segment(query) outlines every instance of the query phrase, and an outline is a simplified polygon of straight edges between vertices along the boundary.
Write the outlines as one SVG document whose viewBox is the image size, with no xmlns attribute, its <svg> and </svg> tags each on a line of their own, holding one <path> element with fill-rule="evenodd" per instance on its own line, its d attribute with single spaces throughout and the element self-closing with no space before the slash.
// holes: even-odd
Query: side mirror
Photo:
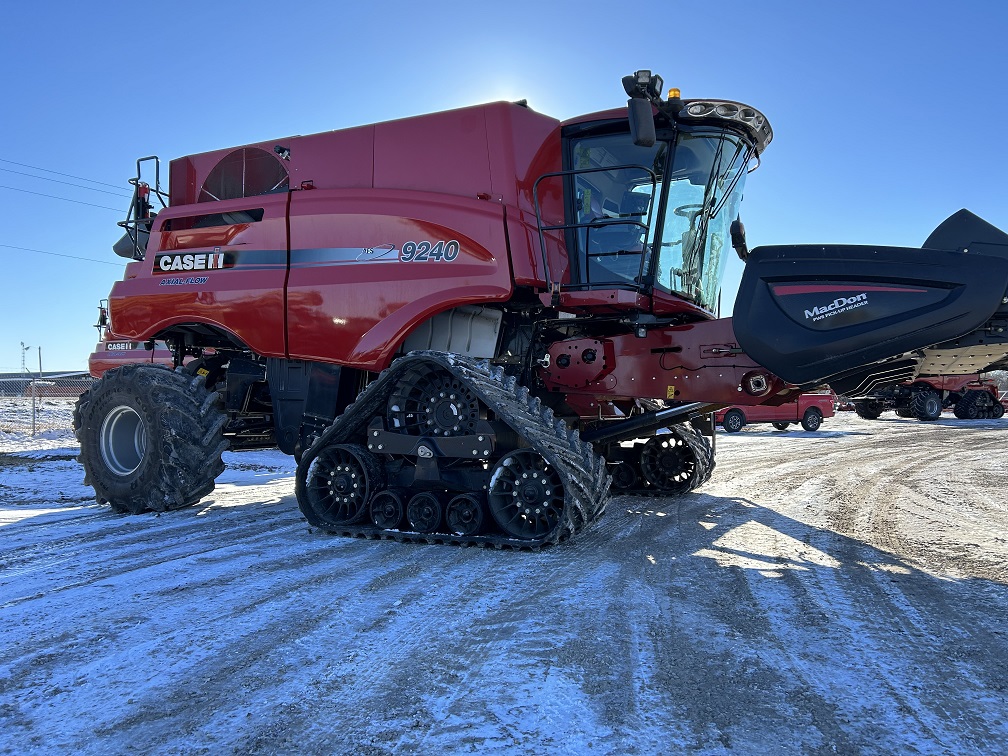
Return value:
<svg viewBox="0 0 1008 756">
<path fill-rule="evenodd" d="M 748 259 L 749 253 L 747 246 L 744 226 L 738 216 L 730 225 L 730 234 L 732 245 L 740 259 L 744 262 Z"/>
<path fill-rule="evenodd" d="M 656 140 L 656 132 L 652 104 L 648 99 L 633 97 L 628 102 L 628 117 L 632 138 L 635 145 L 643 147 L 652 147 Z"/>
</svg>

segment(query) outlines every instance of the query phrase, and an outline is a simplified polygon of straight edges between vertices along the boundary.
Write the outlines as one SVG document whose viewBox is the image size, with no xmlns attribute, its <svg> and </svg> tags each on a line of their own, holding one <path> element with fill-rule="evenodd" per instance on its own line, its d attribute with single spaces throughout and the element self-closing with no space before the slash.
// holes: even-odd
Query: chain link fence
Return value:
<svg viewBox="0 0 1008 756">
<path fill-rule="evenodd" d="M 30 436 L 55 433 L 72 433 L 74 406 L 79 395 L 92 385 L 93 377 L 84 372 L 57 374 L 44 374 L 40 377 L 27 375 L 0 378 L 0 433 Z"/>
</svg>

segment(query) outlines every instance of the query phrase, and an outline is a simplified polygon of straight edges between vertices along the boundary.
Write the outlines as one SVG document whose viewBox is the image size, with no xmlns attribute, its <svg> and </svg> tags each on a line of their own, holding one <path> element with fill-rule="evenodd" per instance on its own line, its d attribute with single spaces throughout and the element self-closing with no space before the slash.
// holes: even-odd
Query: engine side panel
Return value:
<svg viewBox="0 0 1008 756">
<path fill-rule="evenodd" d="M 290 230 L 291 266 L 287 289 L 289 357 L 340 363 L 377 371 L 387 366 L 397 348 L 412 329 L 438 312 L 462 305 L 506 301 L 513 290 L 501 204 L 496 202 L 424 193 L 388 191 L 356 192 L 321 190 L 292 193 Z"/>
</svg>

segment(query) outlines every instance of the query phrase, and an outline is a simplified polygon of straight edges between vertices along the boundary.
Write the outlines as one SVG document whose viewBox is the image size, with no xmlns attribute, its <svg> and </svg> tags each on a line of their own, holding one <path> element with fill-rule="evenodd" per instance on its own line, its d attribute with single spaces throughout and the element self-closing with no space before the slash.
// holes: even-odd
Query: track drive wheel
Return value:
<svg viewBox="0 0 1008 756">
<path fill-rule="evenodd" d="M 436 366 L 421 365 L 412 369 L 401 377 L 389 398 L 387 414 L 390 428 L 412 435 L 443 436 L 458 436 L 473 433 L 484 410 L 475 392 L 456 376 Z"/>
<path fill-rule="evenodd" d="M 372 495 L 383 487 L 382 469 L 377 459 L 366 449 L 357 445 L 344 444 L 332 446 L 322 450 L 312 462 L 307 473 L 304 496 L 297 496 L 302 512 L 311 525 L 323 528 L 339 528 L 359 522 L 370 514 L 369 503 Z"/>
<path fill-rule="evenodd" d="M 85 469 L 85 484 L 94 487 L 98 503 L 109 503 L 115 512 L 138 514 L 148 510 L 160 512 L 192 505 L 213 490 L 215 479 L 225 467 L 220 455 L 228 447 L 222 431 L 227 421 L 217 394 L 206 390 L 203 376 L 193 376 L 158 365 L 134 364 L 112 369 L 78 399 L 74 413 L 74 431 L 82 449 L 78 459 Z"/>
</svg>

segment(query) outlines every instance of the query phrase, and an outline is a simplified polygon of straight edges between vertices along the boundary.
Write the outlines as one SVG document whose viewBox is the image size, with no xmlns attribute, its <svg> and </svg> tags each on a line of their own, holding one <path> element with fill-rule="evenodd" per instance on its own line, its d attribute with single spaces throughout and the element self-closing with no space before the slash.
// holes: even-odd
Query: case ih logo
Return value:
<svg viewBox="0 0 1008 756">
<path fill-rule="evenodd" d="M 811 319 L 814 321 L 818 321 L 828 317 L 860 307 L 868 305 L 867 292 L 850 297 L 839 297 L 829 304 L 822 306 L 816 306 L 811 310 L 805 309 L 804 314 L 806 319 Z"/>
<path fill-rule="evenodd" d="M 155 256 L 153 273 L 168 273 L 180 271 L 198 271 L 223 269 L 233 267 L 233 261 L 227 258 L 225 253 L 215 252 L 213 253 L 188 253 L 184 254 L 172 253 L 160 254 Z"/>
</svg>

